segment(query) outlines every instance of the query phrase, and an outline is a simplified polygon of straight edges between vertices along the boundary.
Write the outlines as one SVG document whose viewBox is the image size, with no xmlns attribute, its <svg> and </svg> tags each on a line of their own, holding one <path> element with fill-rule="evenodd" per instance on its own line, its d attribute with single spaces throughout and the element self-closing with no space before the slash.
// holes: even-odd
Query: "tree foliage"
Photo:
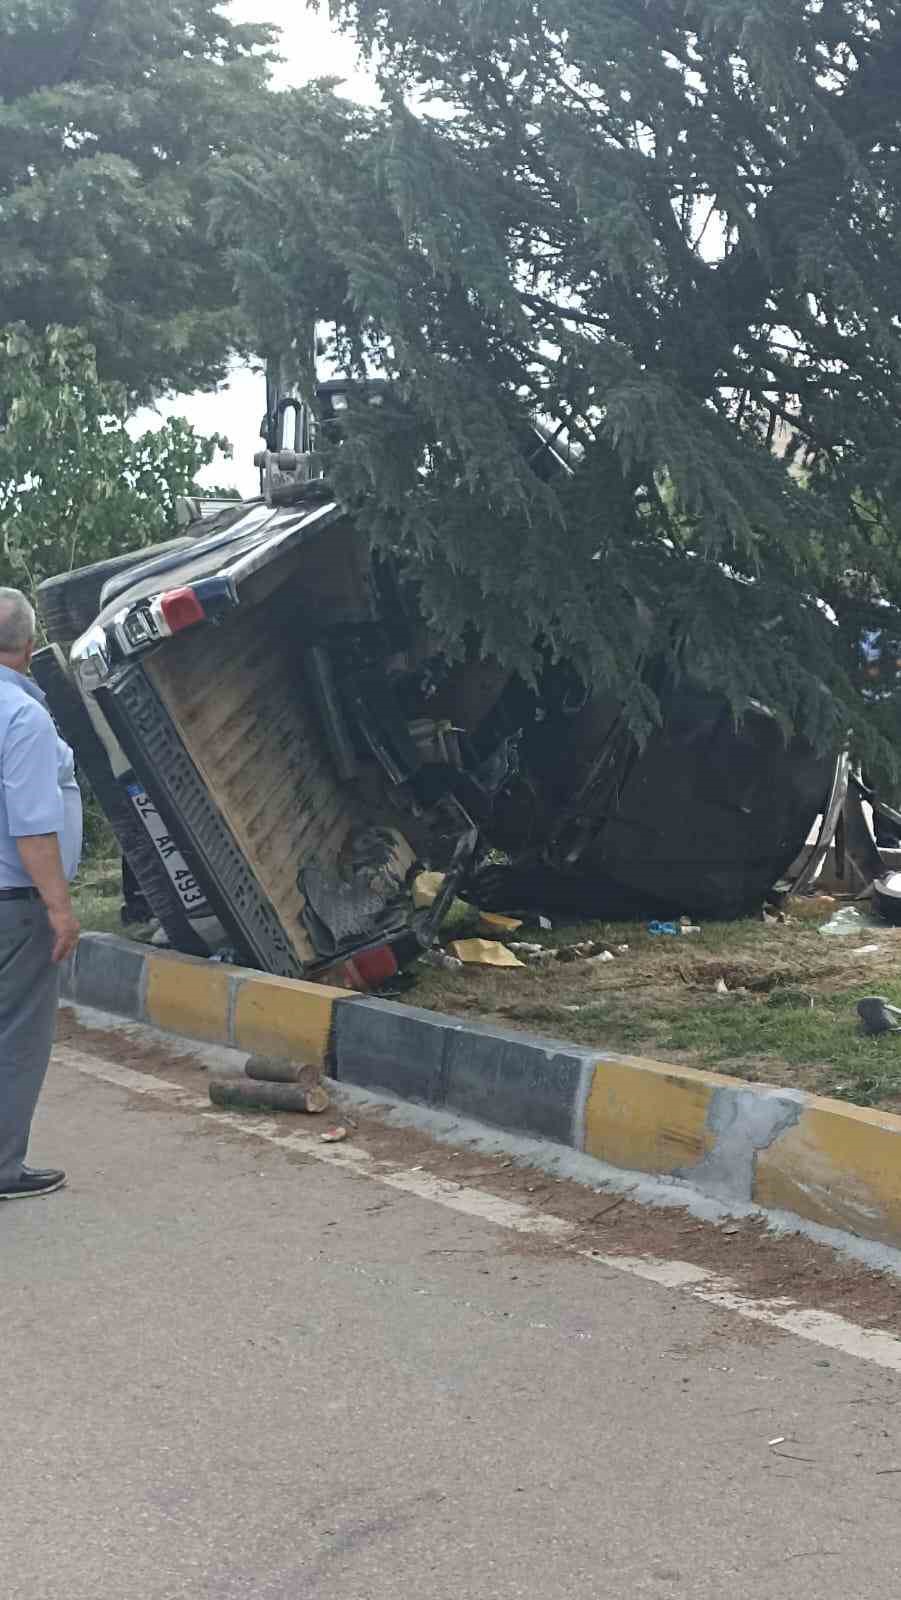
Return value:
<svg viewBox="0 0 901 1600">
<path fill-rule="evenodd" d="M 230 274 L 207 236 L 211 170 L 217 160 L 245 143 L 267 80 L 271 30 L 235 24 L 211 0 L 8 0 L 0 10 L 0 324 L 23 322 L 40 335 L 51 324 L 82 325 L 95 346 L 102 377 L 121 380 L 136 397 L 209 386 L 222 376 L 230 349 L 241 343 Z"/>
<path fill-rule="evenodd" d="M 202 438 L 178 417 L 135 438 L 127 429 L 127 398 L 120 387 L 98 381 L 93 349 L 79 332 L 54 327 L 39 339 L 20 327 L 0 331 L 0 582 L 33 591 L 43 578 L 161 540 L 176 531 L 176 497 L 196 492 L 195 475 L 227 442 L 216 437 Z"/>
<path fill-rule="evenodd" d="M 226 169 L 217 214 L 259 342 L 285 349 L 316 321 L 325 325 L 336 370 L 390 377 L 393 397 L 379 410 L 359 410 L 353 437 L 333 463 L 339 484 L 380 541 L 403 550 L 450 648 L 477 619 L 484 647 L 528 674 L 547 653 L 571 658 L 588 680 L 615 686 L 639 729 L 656 715 L 644 664 L 651 654 L 723 688 L 737 712 L 762 699 L 792 728 L 826 742 L 893 713 L 893 702 L 867 709 L 856 646 L 874 595 L 900 600 L 901 308 L 901 6 L 888 0 L 332 0 L 333 15 L 373 53 L 384 102 L 375 111 L 347 105 L 325 84 L 277 101 L 267 135 Z M 577 466 L 572 476 L 549 476 L 525 429 L 538 416 Z"/>
</svg>

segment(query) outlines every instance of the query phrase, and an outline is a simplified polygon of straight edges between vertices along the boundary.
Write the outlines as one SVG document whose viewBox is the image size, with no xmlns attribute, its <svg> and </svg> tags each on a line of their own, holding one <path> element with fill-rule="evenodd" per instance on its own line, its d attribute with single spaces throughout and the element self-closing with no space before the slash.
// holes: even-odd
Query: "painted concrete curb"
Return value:
<svg viewBox="0 0 901 1600">
<path fill-rule="evenodd" d="M 65 998 L 203 1042 L 227 1045 L 250 1053 L 287 1057 L 330 1069 L 335 1004 L 349 998 L 347 991 L 275 976 L 161 950 L 107 934 L 88 933 L 82 937 L 63 974 L 62 991 Z"/>
<path fill-rule="evenodd" d="M 744 1084 L 723 1076 L 495 1027 L 329 988 L 161 951 L 109 935 L 87 934 L 65 970 L 63 992 L 68 999 L 192 1038 L 319 1065 L 335 1079 L 474 1118 L 516 1133 L 548 1138 L 624 1169 L 680 1178 L 714 1198 L 793 1212 L 803 1219 L 901 1247 L 901 1118 L 770 1086 Z"/>
</svg>

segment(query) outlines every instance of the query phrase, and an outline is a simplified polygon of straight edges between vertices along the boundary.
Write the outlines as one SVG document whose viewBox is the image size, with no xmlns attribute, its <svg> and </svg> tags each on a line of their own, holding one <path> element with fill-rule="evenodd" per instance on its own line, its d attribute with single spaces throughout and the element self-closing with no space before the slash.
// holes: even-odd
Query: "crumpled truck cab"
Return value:
<svg viewBox="0 0 901 1600">
<path fill-rule="evenodd" d="M 436 925 L 475 847 L 476 830 L 447 783 L 416 788 L 422 769 L 448 767 L 450 732 L 415 705 L 421 630 L 392 593 L 364 538 L 320 485 L 299 502 L 283 509 L 253 502 L 226 530 L 136 569 L 107 586 L 98 618 L 71 649 L 71 671 L 81 692 L 105 724 L 241 959 L 271 972 L 294 975 L 322 973 L 351 956 L 378 952 L 377 975 L 386 977 L 403 959 L 431 943 Z M 431 861 L 450 867 L 446 891 L 428 911 L 414 909 L 411 885 L 426 846 Z"/>
</svg>

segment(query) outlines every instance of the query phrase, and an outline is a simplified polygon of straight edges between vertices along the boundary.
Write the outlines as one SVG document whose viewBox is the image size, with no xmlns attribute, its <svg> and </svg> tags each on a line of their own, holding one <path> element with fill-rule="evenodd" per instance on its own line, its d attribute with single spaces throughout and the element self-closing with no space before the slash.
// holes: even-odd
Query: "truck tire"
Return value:
<svg viewBox="0 0 901 1600">
<path fill-rule="evenodd" d="M 154 916 L 158 918 L 173 948 L 187 954 L 208 955 L 208 949 L 192 926 L 155 847 L 123 785 L 112 772 L 106 751 L 96 732 L 79 693 L 52 645 L 35 653 L 32 665 L 33 676 L 43 691 L 59 731 L 77 752 L 78 766 L 111 824 L 121 851 L 129 863 Z"/>
<path fill-rule="evenodd" d="M 37 589 L 37 609 L 49 641 L 60 645 L 66 651 L 93 623 L 101 607 L 101 591 L 108 579 L 171 549 L 192 543 L 190 539 L 176 539 L 122 554 L 45 580 Z"/>
<path fill-rule="evenodd" d="M 112 558 L 44 580 L 37 589 L 37 608 L 49 639 L 65 648 L 71 645 L 93 622 L 99 610 L 101 592 L 106 579 L 140 560 L 140 552 L 129 552 L 121 556 Z"/>
</svg>

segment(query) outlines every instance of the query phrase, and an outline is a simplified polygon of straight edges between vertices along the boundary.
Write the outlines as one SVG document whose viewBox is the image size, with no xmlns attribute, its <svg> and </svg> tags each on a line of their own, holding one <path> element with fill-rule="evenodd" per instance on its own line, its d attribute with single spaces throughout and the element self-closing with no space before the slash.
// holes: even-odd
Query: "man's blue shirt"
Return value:
<svg viewBox="0 0 901 1600">
<path fill-rule="evenodd" d="M 22 836 L 58 834 L 65 873 L 71 880 L 77 869 L 81 852 L 82 813 L 71 748 L 58 736 L 41 691 L 27 676 L 0 664 L 0 887 L 31 887 L 31 881 L 22 864 L 15 841 Z"/>
</svg>

